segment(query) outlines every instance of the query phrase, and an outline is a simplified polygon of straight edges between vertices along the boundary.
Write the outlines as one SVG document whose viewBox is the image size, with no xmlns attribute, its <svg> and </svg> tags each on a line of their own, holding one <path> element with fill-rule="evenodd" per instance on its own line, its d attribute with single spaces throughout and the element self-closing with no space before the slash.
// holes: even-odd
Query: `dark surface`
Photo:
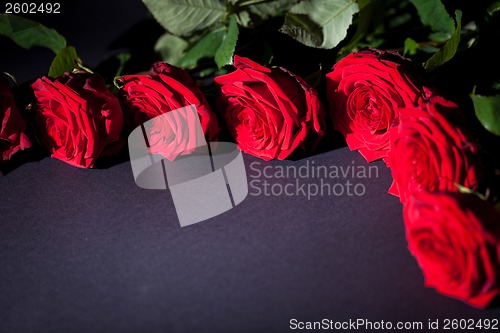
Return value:
<svg viewBox="0 0 500 333">
<path fill-rule="evenodd" d="M 281 196 L 250 195 L 237 207 L 217 217 L 184 228 L 180 228 L 169 191 L 144 190 L 135 185 L 130 165 L 125 162 L 104 169 L 82 170 L 50 158 L 21 164 L 5 175 L 0 174 L 0 332 L 288 332 L 291 318 L 303 321 L 365 319 L 372 321 L 422 321 L 426 327 L 429 319 L 500 318 L 500 309 L 478 310 L 424 287 L 423 274 L 407 249 L 399 200 L 386 192 L 391 182 L 390 172 L 381 161 L 370 164 L 378 167 L 379 176 L 368 179 L 343 178 L 326 180 L 334 183 L 348 180 L 365 185 L 366 193 L 362 196 L 315 196 L 309 200 L 303 196 Z M 76 46 L 80 56 L 93 67 L 127 43 L 127 35 L 133 27 L 141 27 L 146 10 L 140 1 L 115 2 L 101 1 L 86 5 L 82 1 L 68 2 L 59 18 L 42 17 Z M 312 165 L 369 167 L 360 155 L 345 148 L 340 148 L 297 161 L 265 162 L 244 154 L 249 181 L 258 175 L 251 167 L 261 169 L 266 166 Z M 44 74 L 52 55 L 41 49 L 24 51 L 2 40 L 10 51 L 1 53 L 3 68 L 17 76 L 23 82 Z M 269 183 L 283 185 L 296 180 L 272 178 Z M 28 60 L 31 54 L 39 55 L 38 62 Z M 319 179 L 301 180 L 307 183 L 319 184 Z"/>
<path fill-rule="evenodd" d="M 72 167 L 54 159 L 46 158 L 39 162 L 28 163 L 0 178 L 0 266 L 0 332 L 288 332 L 289 319 L 310 320 L 332 319 L 338 321 L 361 318 L 377 321 L 425 321 L 437 318 L 499 318 L 499 309 L 480 311 L 424 287 L 422 274 L 407 250 L 399 200 L 385 192 L 390 184 L 390 173 L 382 162 L 373 163 L 379 170 L 379 178 L 363 179 L 342 178 L 333 181 L 365 184 L 365 196 L 317 196 L 308 200 L 303 196 L 254 196 L 256 189 L 237 207 L 217 217 L 183 228 L 179 226 L 169 191 L 140 190 L 134 183 L 130 165 L 126 162 L 104 170 L 85 170 Z M 343 148 L 309 158 L 309 165 L 368 166 L 358 154 Z M 307 159 L 293 162 L 263 162 L 244 154 L 249 181 L 257 178 L 258 170 L 268 165 L 307 165 Z M 284 184 L 295 179 L 273 179 L 268 182 Z M 302 180 L 307 183 L 319 183 L 318 179 Z"/>
</svg>

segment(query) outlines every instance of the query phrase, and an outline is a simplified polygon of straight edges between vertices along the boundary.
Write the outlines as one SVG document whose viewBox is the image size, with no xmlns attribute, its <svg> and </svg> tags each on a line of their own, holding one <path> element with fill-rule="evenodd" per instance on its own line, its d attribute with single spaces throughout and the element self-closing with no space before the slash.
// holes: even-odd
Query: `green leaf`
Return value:
<svg viewBox="0 0 500 333">
<path fill-rule="evenodd" d="M 253 27 L 273 17 L 285 16 L 285 13 L 299 0 L 229 0 L 227 6 L 227 14 L 235 14 L 237 17 L 238 26 L 249 27 Z"/>
<path fill-rule="evenodd" d="M 475 95 L 471 95 L 476 115 L 479 120 L 484 127 L 490 132 L 500 137 L 500 95 L 488 96 Z"/>
<path fill-rule="evenodd" d="M 131 58 L 132 57 L 130 53 L 124 52 L 125 53 L 121 53 L 117 54 L 115 58 L 118 60 L 119 66 L 115 74 L 115 76 L 119 76 L 121 75 L 126 64 Z"/>
<path fill-rule="evenodd" d="M 445 42 L 449 40 L 450 38 L 450 34 L 446 32 L 436 32 L 429 34 L 429 39 L 433 41 L 441 42 Z"/>
<path fill-rule="evenodd" d="M 493 16 L 496 12 L 500 10 L 500 1 L 498 1 L 492 4 L 488 7 L 487 11 L 490 16 Z"/>
<path fill-rule="evenodd" d="M 388 17 L 387 19 L 387 23 L 386 24 L 388 29 L 394 31 L 401 28 L 403 25 L 407 24 L 412 20 L 413 16 L 409 13 L 398 13 L 398 15 L 392 17 Z"/>
<path fill-rule="evenodd" d="M 280 31 L 289 35 L 298 41 L 308 46 L 318 48 L 329 49 L 333 48 L 346 37 L 348 29 L 352 22 L 353 15 L 358 12 L 358 4 L 352 0 L 304 0 L 292 7 L 285 17 L 285 21 L 280 30 Z"/>
<path fill-rule="evenodd" d="M 58 52 L 56 56 L 53 60 L 49 70 L 48 77 L 55 78 L 62 75 L 66 72 L 70 72 L 74 69 L 80 67 L 78 64 L 80 60 L 78 56 L 74 47 L 69 46 L 62 49 Z"/>
<path fill-rule="evenodd" d="M 224 39 L 226 33 L 225 28 L 221 25 L 205 35 L 200 39 L 179 59 L 178 64 L 181 67 L 185 67 L 190 68 L 195 67 L 200 59 L 205 58 L 211 58 L 215 56 L 216 52 L 222 43 Z"/>
<path fill-rule="evenodd" d="M 439 51 L 439 48 L 435 46 L 431 45 L 425 45 L 420 48 L 423 52 L 431 54 L 434 54 Z"/>
<path fill-rule="evenodd" d="M 469 194 L 473 194 L 474 192 L 473 190 L 462 185 L 458 183 L 454 182 L 453 181 L 453 185 L 457 188 L 460 193 Z"/>
<path fill-rule="evenodd" d="M 182 36 L 187 35 L 195 31 L 204 29 L 216 23 L 225 15 L 226 7 L 224 0 L 142 0 L 155 19 L 169 32 L 175 35 Z"/>
<path fill-rule="evenodd" d="M 415 55 L 419 49 L 419 44 L 414 40 L 410 38 L 406 38 L 406 39 L 404 42 L 404 50 L 403 54 L 404 56 L 409 55 Z"/>
<path fill-rule="evenodd" d="M 500 81 L 495 81 L 497 82 L 492 83 L 491 88 L 492 89 L 496 91 L 500 90 Z"/>
<path fill-rule="evenodd" d="M 237 18 L 237 22 L 239 26 L 248 27 L 249 27 L 253 24 L 252 19 L 247 11 L 241 11 L 239 12 L 234 14 Z"/>
<path fill-rule="evenodd" d="M 425 25 L 430 27 L 433 31 L 440 32 L 445 32 L 451 35 L 454 30 L 454 24 L 453 20 L 440 0 L 409 0 L 416 8 L 421 21 Z"/>
<path fill-rule="evenodd" d="M 371 4 L 372 4 L 377 1 L 375 0 L 358 0 L 359 11 L 363 10 L 363 9 Z"/>
<path fill-rule="evenodd" d="M 178 65 L 180 60 L 184 55 L 185 51 L 189 44 L 187 41 L 182 38 L 178 37 L 167 32 L 158 39 L 154 47 L 155 51 L 159 53 L 163 61 L 173 65 Z"/>
<path fill-rule="evenodd" d="M 474 195 L 478 197 L 483 200 L 487 200 L 485 196 L 479 192 L 475 191 L 460 184 L 455 182 L 453 182 L 453 184 L 458 190 L 461 193 Z"/>
<path fill-rule="evenodd" d="M 426 71 L 429 72 L 437 68 L 451 59 L 455 54 L 457 50 L 460 41 L 461 27 L 461 20 L 462 12 L 458 10 L 455 12 L 456 18 L 456 28 L 451 37 L 446 44 L 442 47 L 430 58 L 426 61 L 423 65 Z"/>
<path fill-rule="evenodd" d="M 228 27 L 227 32 L 224 37 L 222 42 L 217 50 L 215 54 L 215 61 L 219 69 L 225 65 L 232 64 L 233 62 L 233 57 L 235 50 L 236 43 L 238 38 L 238 34 L 239 32 L 236 17 L 237 16 L 231 15 Z"/>
<path fill-rule="evenodd" d="M 293 5 L 295 1 L 287 0 L 269 0 L 265 1 L 262 1 L 248 5 L 248 11 L 253 14 L 257 16 L 263 20 L 266 20 L 271 17 L 280 16 L 284 15 L 286 11 L 288 11 Z"/>
<path fill-rule="evenodd" d="M 60 50 L 66 46 L 66 41 L 64 37 L 59 34 L 56 30 L 47 27 L 37 22 L 21 17 L 5 14 L 0 14 L 0 35 L 4 35 L 20 46 L 26 49 L 37 46 L 47 47 L 57 54 Z"/>
</svg>

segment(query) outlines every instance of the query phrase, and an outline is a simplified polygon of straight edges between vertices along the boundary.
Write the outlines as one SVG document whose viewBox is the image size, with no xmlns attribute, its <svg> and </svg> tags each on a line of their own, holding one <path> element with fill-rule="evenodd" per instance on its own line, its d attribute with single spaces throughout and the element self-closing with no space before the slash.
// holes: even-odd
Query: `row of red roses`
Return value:
<svg viewBox="0 0 500 333">
<path fill-rule="evenodd" d="M 35 139 L 56 158 L 76 167 L 93 168 L 97 160 L 102 156 L 114 154 L 123 146 L 126 133 L 147 120 L 185 105 L 196 104 L 205 133 L 215 136 L 219 130 L 218 124 L 203 95 L 186 72 L 180 69 L 164 63 L 156 63 L 149 74 L 133 75 L 122 77 L 126 81 L 120 96 L 116 96 L 107 87 L 104 80 L 98 75 L 84 70 L 76 70 L 53 79 L 43 76 L 31 84 L 35 100 L 33 107 L 34 117 Z M 2 149 L 3 159 L 8 159 L 15 153 L 32 145 L 24 133 L 26 125 L 17 110 L 13 96 L 4 80 L 1 93 L 9 97 L 1 107 L 9 112 L 4 112 L 2 133 L 12 133 L 4 142 L 6 149 Z"/>
<path fill-rule="evenodd" d="M 491 205 L 472 195 L 458 193 L 458 185 L 474 190 L 478 187 L 481 176 L 480 156 L 476 144 L 463 125 L 463 114 L 455 103 L 444 99 L 434 90 L 423 85 L 410 62 L 398 54 L 371 49 L 352 54 L 339 61 L 326 76 L 326 87 L 329 109 L 334 128 L 343 134 L 349 147 L 358 150 L 369 162 L 382 158 L 390 168 L 394 179 L 390 192 L 399 196 L 404 206 L 404 219 L 410 250 L 423 270 L 428 285 L 447 295 L 461 299 L 475 306 L 484 307 L 498 294 L 500 281 L 500 215 Z M 117 99 L 98 75 L 78 71 L 51 80 L 43 76 L 32 84 L 36 101 L 35 106 L 37 138 L 55 157 L 77 167 L 92 167 L 98 158 L 117 149 L 128 132 L 149 119 L 183 106 L 196 105 L 202 128 L 208 139 L 215 139 L 220 130 L 219 124 L 203 94 L 185 70 L 163 63 L 156 63 L 149 74 L 126 75 L 118 79 L 122 90 Z M 287 158 L 299 148 L 307 149 L 315 146 L 325 133 L 326 113 L 316 91 L 301 78 L 283 68 L 270 69 L 245 58 L 234 56 L 234 72 L 214 78 L 219 90 L 217 109 L 222 111 L 227 127 L 242 151 L 267 160 Z M 2 95 L 7 96 L 2 103 L 3 117 L 0 135 L 3 160 L 30 146 L 22 119 L 17 112 L 14 100 L 2 83 Z M 186 148 L 174 137 L 159 132 L 152 140 L 158 151 L 168 152 L 170 159 Z"/>
<path fill-rule="evenodd" d="M 467 130 L 465 116 L 457 104 L 440 96 L 437 90 L 425 86 L 412 63 L 396 53 L 373 50 L 366 50 L 348 56 L 338 62 L 327 76 L 327 96 L 331 105 L 334 125 L 345 137 L 350 149 L 359 151 L 368 162 L 382 158 L 391 170 L 393 182 L 389 192 L 399 197 L 404 207 L 404 223 L 410 252 L 414 255 L 424 274 L 426 285 L 434 288 L 441 293 L 464 301 L 478 308 L 486 308 L 500 293 L 500 212 L 490 203 L 473 194 L 460 193 L 461 189 L 477 190 L 480 186 L 482 175 L 481 155 L 473 137 Z"/>
<path fill-rule="evenodd" d="M 31 86 L 36 100 L 34 104 L 36 139 L 56 158 L 77 167 L 92 168 L 99 157 L 114 152 L 131 130 L 148 120 L 165 113 L 191 104 L 196 106 L 202 128 L 208 139 L 215 139 L 220 131 L 219 123 L 204 95 L 185 70 L 161 62 L 153 64 L 150 74 L 125 75 L 116 79 L 121 89 L 117 97 L 109 91 L 101 77 L 83 70 L 77 70 L 53 79 L 46 77 L 38 78 Z M 229 130 L 242 150 L 266 160 L 286 158 L 299 147 L 306 148 L 305 143 L 310 140 L 313 132 L 317 134 L 316 142 L 323 136 L 325 128 L 325 112 L 316 91 L 299 77 L 282 68 L 270 70 L 246 58 L 235 56 L 234 65 L 237 70 L 229 74 L 216 77 L 215 81 L 220 87 L 218 106 L 225 111 L 224 116 Z M 10 89 L 5 79 L 0 86 L 3 95 L 8 96 L 2 104 L 3 115 L 2 142 L 2 158 L 7 161 L 16 151 L 30 147 L 29 139 L 24 133 L 26 127 L 19 113 Z M 170 157 L 175 156 L 182 151 L 179 142 L 165 133 L 161 133 L 156 142 L 159 151 L 168 152 Z"/>
</svg>

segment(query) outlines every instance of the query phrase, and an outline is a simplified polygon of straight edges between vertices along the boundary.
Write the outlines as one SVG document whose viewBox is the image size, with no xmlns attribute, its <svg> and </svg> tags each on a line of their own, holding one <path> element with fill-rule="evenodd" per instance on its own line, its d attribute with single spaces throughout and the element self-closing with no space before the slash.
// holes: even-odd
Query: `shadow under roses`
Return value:
<svg viewBox="0 0 500 333">
<path fill-rule="evenodd" d="M 338 149 L 348 146 L 347 145 L 344 138 L 341 133 L 335 130 L 331 125 L 327 123 L 324 136 L 321 139 L 316 146 L 309 150 L 297 150 L 292 153 L 286 160 L 297 161 L 321 154 Z"/>
<path fill-rule="evenodd" d="M 39 146 L 35 145 L 30 148 L 24 151 L 22 151 L 14 155 L 9 161 L 5 161 L 0 164 L 0 174 L 6 175 L 23 165 L 31 162 L 35 162 L 43 160 L 45 158 L 51 155 Z"/>
</svg>

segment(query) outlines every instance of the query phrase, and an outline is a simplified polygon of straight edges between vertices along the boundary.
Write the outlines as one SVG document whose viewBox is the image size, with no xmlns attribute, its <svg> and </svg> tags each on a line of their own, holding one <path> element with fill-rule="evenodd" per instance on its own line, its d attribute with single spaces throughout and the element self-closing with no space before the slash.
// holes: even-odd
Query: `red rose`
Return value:
<svg viewBox="0 0 500 333">
<path fill-rule="evenodd" d="M 334 128 L 344 136 L 348 145 L 351 150 L 358 150 L 368 162 L 386 157 L 390 148 L 389 129 L 393 126 L 398 124 L 398 108 L 417 106 L 424 91 L 426 95 L 431 92 L 419 83 L 415 76 L 410 63 L 395 52 L 387 52 L 374 49 L 369 49 L 350 54 L 342 59 L 334 65 L 331 72 L 326 75 L 326 86 L 330 112 Z"/>
<path fill-rule="evenodd" d="M 29 139 L 25 133 L 26 125 L 18 110 L 14 97 L 7 81 L 3 76 L 0 76 L 0 152 L 2 161 L 10 160 L 12 156 L 20 150 L 28 149 L 32 145 Z"/>
<path fill-rule="evenodd" d="M 196 133 L 195 126 L 198 120 L 189 118 L 191 114 L 178 112 L 174 118 L 155 118 L 161 115 L 190 105 L 194 105 L 203 132 L 208 139 L 215 139 L 220 130 L 217 120 L 202 92 L 196 85 L 187 72 L 182 69 L 159 61 L 153 65 L 151 74 L 127 75 L 120 77 L 119 81 L 123 86 L 123 103 L 128 125 L 133 129 L 151 119 L 156 119 L 149 123 L 152 127 L 148 129 L 149 146 L 151 154 L 158 153 L 171 160 L 181 154 L 189 152 L 192 146 L 189 141 L 197 138 L 186 136 L 190 133 Z"/>
<path fill-rule="evenodd" d="M 300 78 L 283 68 L 269 69 L 243 57 L 235 56 L 234 61 L 235 71 L 215 78 L 215 82 L 220 86 L 219 102 L 223 111 L 228 128 L 242 151 L 266 160 L 277 159 L 285 159 L 300 146 L 305 149 L 305 140 L 311 134 L 316 134 L 318 139 L 323 136 L 325 126 L 324 122 L 325 114 L 316 91 Z"/>
<path fill-rule="evenodd" d="M 484 308 L 499 294 L 500 260 L 500 213 L 489 203 L 480 199 L 476 195 L 451 192 L 418 192 L 410 199 L 404 209 L 404 219 L 409 250 L 416 259 L 423 272 L 426 285 L 434 288 L 442 294 L 462 300 L 476 307 Z"/>
<path fill-rule="evenodd" d="M 400 123 L 397 127 L 393 127 L 390 132 L 391 138 L 391 149 L 388 159 L 388 164 L 391 169 L 394 181 L 389 192 L 400 197 L 403 204 L 413 192 L 424 190 L 433 192 L 437 190 L 458 191 L 456 183 L 471 189 L 477 189 L 479 174 L 479 159 L 478 148 L 472 138 L 458 122 L 453 121 L 463 115 L 456 104 L 436 95 L 418 109 L 410 108 L 400 110 Z"/>
<path fill-rule="evenodd" d="M 32 85 L 37 102 L 36 108 L 37 126 L 41 143 L 50 151 L 52 156 L 76 167 L 91 168 L 108 145 L 119 140 L 123 125 L 123 116 L 118 99 L 108 90 L 102 78 L 97 75 L 84 72 L 79 72 L 60 76 L 54 80 L 44 77 L 37 79 Z"/>
</svg>

